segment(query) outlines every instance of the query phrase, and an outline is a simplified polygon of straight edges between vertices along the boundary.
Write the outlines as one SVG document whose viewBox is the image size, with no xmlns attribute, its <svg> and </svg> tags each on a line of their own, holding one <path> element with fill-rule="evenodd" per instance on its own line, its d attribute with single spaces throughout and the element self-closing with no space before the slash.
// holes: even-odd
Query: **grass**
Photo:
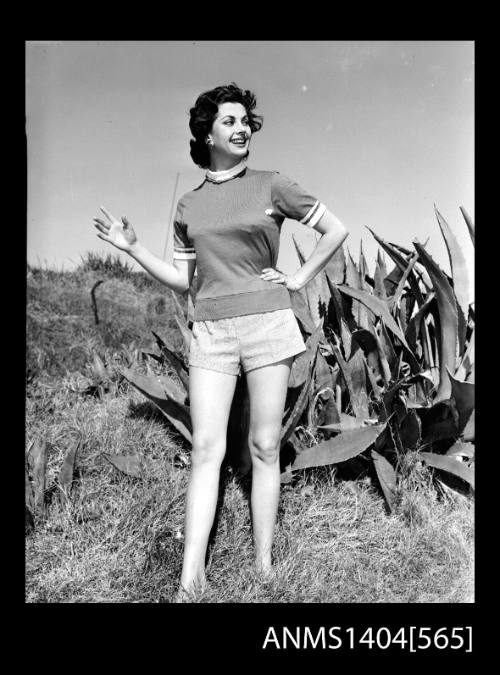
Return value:
<svg viewBox="0 0 500 675">
<path fill-rule="evenodd" d="M 28 268 L 27 288 L 27 369 L 34 375 L 42 373 L 58 376 L 85 369 L 94 350 L 101 354 L 107 351 L 112 354 L 129 347 L 152 348 L 155 344 L 151 331 L 170 336 L 175 347 L 182 343 L 173 315 L 173 305 L 168 291 L 158 282 L 143 287 L 135 281 L 130 281 L 93 271 L 55 272 L 51 270 Z M 96 290 L 96 300 L 100 322 L 96 326 L 90 292 L 95 283 L 100 280 L 104 281 Z"/>
<path fill-rule="evenodd" d="M 33 268 L 28 276 L 28 332 L 29 372 L 26 403 L 27 443 L 38 436 L 48 443 L 48 485 L 56 478 L 68 449 L 79 443 L 76 474 L 69 503 L 61 503 L 56 493 L 47 495 L 46 513 L 26 540 L 26 601 L 30 603 L 145 603 L 170 602 L 175 591 L 181 567 L 185 491 L 189 470 L 175 461 L 178 453 L 188 454 L 190 448 L 154 407 L 120 378 L 120 368 L 126 363 L 131 344 L 146 348 L 153 344 L 150 328 L 174 340 L 168 292 L 154 286 L 138 289 L 131 280 L 108 277 L 98 304 L 103 323 L 95 326 L 88 292 L 100 275 L 94 270 L 55 273 Z M 355 480 L 342 479 L 332 466 L 301 472 L 294 483 L 282 486 L 274 553 L 276 577 L 266 582 L 254 573 L 249 502 L 249 480 L 238 480 L 228 468 L 223 471 L 218 516 L 209 552 L 207 591 L 197 599 L 202 603 L 418 603 L 473 602 L 473 561 L 474 505 L 471 499 L 432 484 L 428 470 L 409 461 L 396 510 L 388 516 L 382 497 L 368 476 Z M 110 388 L 101 398 L 83 393 L 90 380 L 90 356 L 95 348 L 103 355 L 110 374 Z M 131 478 L 114 468 L 103 454 L 140 454 L 150 462 L 142 478 Z M 165 304 L 159 313 L 155 308 L 161 297 Z"/>
</svg>

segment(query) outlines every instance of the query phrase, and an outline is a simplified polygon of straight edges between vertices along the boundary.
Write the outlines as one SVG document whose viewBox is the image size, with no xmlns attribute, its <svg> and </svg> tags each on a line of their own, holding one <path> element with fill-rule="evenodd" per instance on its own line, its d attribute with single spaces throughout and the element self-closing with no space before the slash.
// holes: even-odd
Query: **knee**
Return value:
<svg viewBox="0 0 500 675">
<path fill-rule="evenodd" d="M 280 444 L 278 439 L 271 436 L 259 435 L 261 436 L 249 436 L 249 446 L 253 462 L 254 461 L 261 462 L 265 464 L 273 464 L 278 461 Z"/>
<path fill-rule="evenodd" d="M 196 466 L 213 464 L 217 465 L 221 464 L 225 454 L 226 447 L 225 439 L 217 439 L 207 436 L 193 434 L 191 459 L 192 465 Z"/>
</svg>

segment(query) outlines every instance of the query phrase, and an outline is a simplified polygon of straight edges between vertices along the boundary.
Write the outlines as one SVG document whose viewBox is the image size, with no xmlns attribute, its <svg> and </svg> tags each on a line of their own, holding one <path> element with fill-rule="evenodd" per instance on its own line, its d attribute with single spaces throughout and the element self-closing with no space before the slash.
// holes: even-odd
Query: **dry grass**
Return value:
<svg viewBox="0 0 500 675">
<path fill-rule="evenodd" d="M 58 273 L 48 270 L 30 268 L 28 272 L 27 289 L 27 348 L 27 369 L 34 374 L 47 374 L 60 376 L 70 372 L 85 370 L 94 349 L 101 353 L 108 350 L 112 353 L 131 345 L 139 346 L 143 349 L 152 348 L 155 343 L 151 331 L 170 336 L 177 347 L 181 342 L 173 315 L 173 304 L 168 292 L 156 281 L 151 287 L 140 288 L 133 282 L 100 274 L 78 270 L 74 272 Z M 96 289 L 99 324 L 95 324 L 90 292 L 93 286 L 99 279 L 105 282 Z"/>
<path fill-rule="evenodd" d="M 79 442 L 77 473 L 69 504 L 61 503 L 56 492 L 48 498 L 46 516 L 26 539 L 26 599 L 28 603 L 170 602 L 175 591 L 181 566 L 184 499 L 189 469 L 177 468 L 174 459 L 178 450 L 188 450 L 183 440 L 143 398 L 120 379 L 119 370 L 124 358 L 119 334 L 130 317 L 130 302 L 135 298 L 136 339 L 141 347 L 150 344 L 149 321 L 155 330 L 159 319 L 149 304 L 156 290 L 139 291 L 124 280 L 108 281 L 109 295 L 102 307 L 119 338 L 105 345 L 106 324 L 95 327 L 87 293 L 95 277 L 89 272 L 42 279 L 30 285 L 29 319 L 36 330 L 27 334 L 32 355 L 38 347 L 42 368 L 34 358 L 26 403 L 27 442 L 39 436 L 48 442 L 48 484 L 56 477 L 68 448 Z M 218 512 L 217 528 L 209 551 L 208 586 L 198 603 L 383 603 L 473 602 L 473 500 L 444 489 L 433 488 L 428 472 L 409 462 L 395 514 L 386 514 L 383 499 L 368 477 L 357 481 L 340 480 L 334 469 L 324 468 L 302 472 L 295 483 L 283 486 L 274 549 L 275 579 L 265 581 L 253 572 L 248 480 L 239 482 L 227 469 L 222 474 L 223 499 Z M 96 344 L 103 350 L 113 385 L 102 399 L 80 393 L 89 379 L 88 358 Z M 140 454 L 152 461 L 144 477 L 135 479 L 118 472 L 102 453 Z M 71 367 L 71 356 L 65 353 L 71 340 L 77 341 L 84 353 L 78 367 Z M 64 324 L 58 332 L 54 329 L 57 322 Z M 71 333 L 72 320 L 78 329 Z"/>
</svg>

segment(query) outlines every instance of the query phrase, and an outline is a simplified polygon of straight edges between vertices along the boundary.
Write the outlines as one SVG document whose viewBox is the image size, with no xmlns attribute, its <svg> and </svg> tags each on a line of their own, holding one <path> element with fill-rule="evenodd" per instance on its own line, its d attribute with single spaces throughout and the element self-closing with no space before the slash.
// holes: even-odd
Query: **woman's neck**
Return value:
<svg viewBox="0 0 500 675">
<path fill-rule="evenodd" d="M 240 159 L 236 159 L 229 157 L 211 157 L 210 165 L 209 170 L 212 172 L 228 171 L 237 166 L 244 160 Z"/>
<path fill-rule="evenodd" d="M 206 177 L 210 180 L 214 182 L 221 182 L 230 178 L 238 174 L 245 168 L 246 164 L 246 158 L 244 158 L 239 161 L 235 163 L 233 161 L 229 168 L 225 169 L 219 169 L 215 170 L 211 168 L 206 170 Z"/>
</svg>

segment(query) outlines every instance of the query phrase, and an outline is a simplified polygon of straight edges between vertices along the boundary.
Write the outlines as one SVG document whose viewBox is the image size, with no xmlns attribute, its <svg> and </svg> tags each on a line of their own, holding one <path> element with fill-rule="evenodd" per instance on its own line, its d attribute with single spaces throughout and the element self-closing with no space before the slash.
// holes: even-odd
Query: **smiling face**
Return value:
<svg viewBox="0 0 500 675">
<path fill-rule="evenodd" d="M 250 139 L 252 134 L 246 109 L 241 103 L 226 102 L 219 105 L 218 112 L 213 124 L 209 137 L 214 143 L 210 148 L 211 170 L 225 170 L 231 168 L 248 155 Z"/>
</svg>

